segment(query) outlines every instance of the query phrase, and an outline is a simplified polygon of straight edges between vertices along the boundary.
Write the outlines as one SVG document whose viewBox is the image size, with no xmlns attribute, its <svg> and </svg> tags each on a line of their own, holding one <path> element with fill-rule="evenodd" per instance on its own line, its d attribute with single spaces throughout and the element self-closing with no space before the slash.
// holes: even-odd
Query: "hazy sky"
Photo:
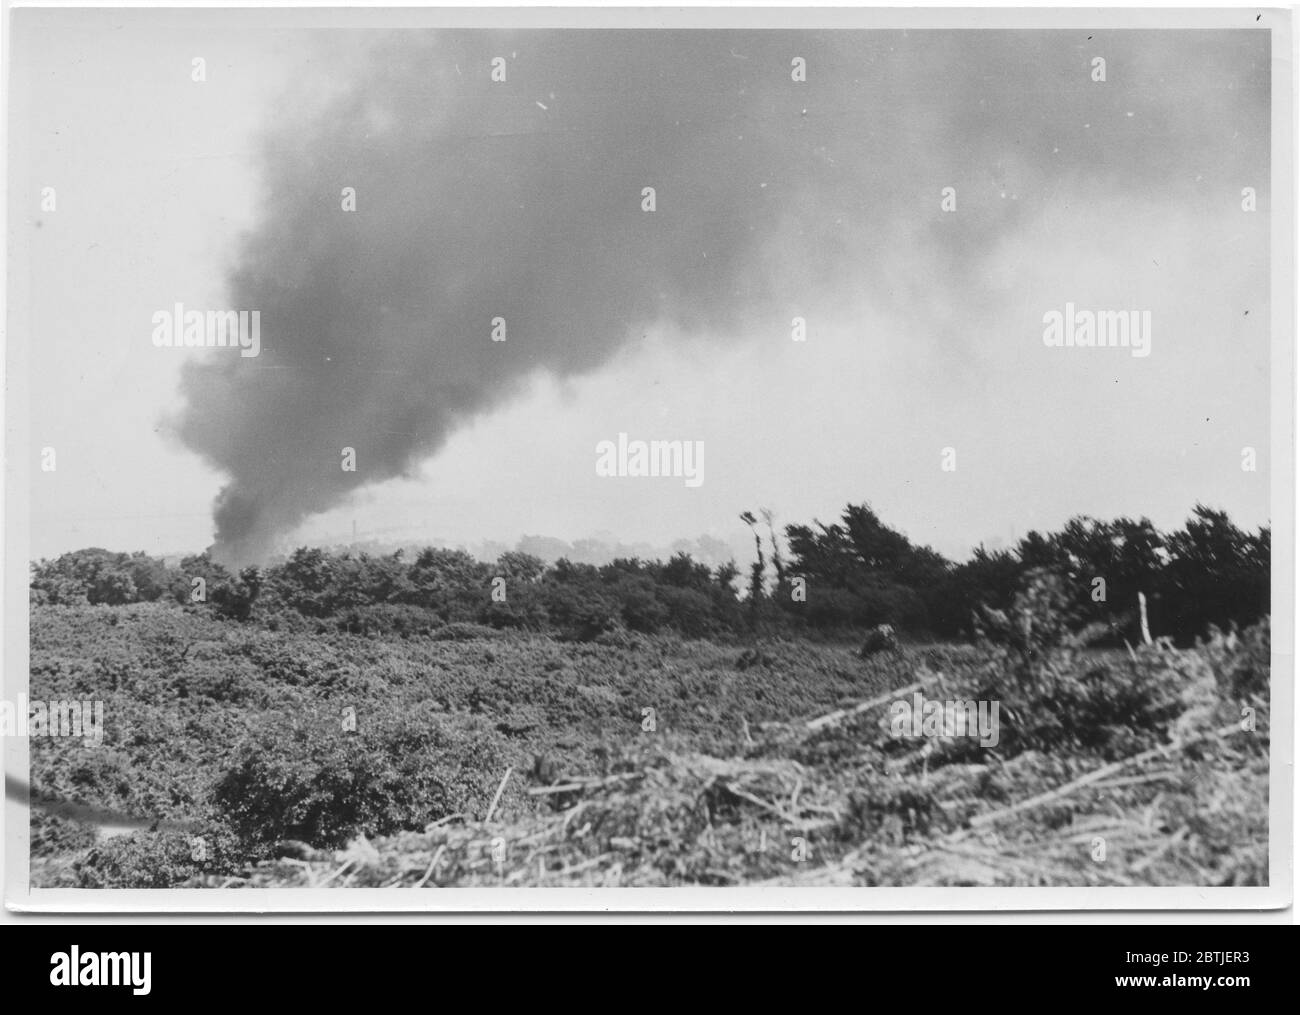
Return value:
<svg viewBox="0 0 1300 1015">
<path fill-rule="evenodd" d="M 213 502 L 226 484 L 224 525 L 259 548 L 371 533 L 512 542 L 527 532 L 574 539 L 600 532 L 657 544 L 705 533 L 743 540 L 739 511 L 770 506 L 781 522 L 833 519 L 847 501 L 870 501 L 886 520 L 950 555 L 1083 514 L 1145 516 L 1172 527 L 1199 501 L 1226 508 L 1244 525 L 1268 522 L 1268 35 L 1257 32 L 1034 32 L 365 33 L 189 29 L 145 12 L 107 12 L 26 33 L 21 17 L 11 44 L 28 99 L 11 111 L 11 232 L 25 234 L 30 291 L 30 342 L 31 442 L 58 449 L 57 473 L 32 472 L 32 552 L 39 557 L 86 545 L 156 552 L 202 549 L 214 540 Z M 179 301 L 194 309 L 263 309 L 261 356 L 153 347 L 151 315 Z M 618 436 L 704 441 L 704 483 L 596 476 L 594 446 Z M 1045 347 L 1043 315 L 1070 302 L 1082 309 L 1151 311 L 1151 352 Z M 510 323 L 507 342 L 491 343 L 487 323 L 500 313 Z M 357 447 L 358 473 L 339 473 L 340 446 Z M 1259 448 L 1259 472 L 1241 471 L 1242 446 Z M 357 188 L 357 211 L 340 210 L 342 187 Z M 790 340 L 793 316 L 807 319 L 807 341 Z M 495 55 L 506 57 L 507 81 L 489 80 Z M 807 59 L 807 81 L 791 81 L 792 57 Z M 45 186 L 57 188 L 57 211 L 40 210 Z M 942 448 L 956 449 L 956 472 L 940 470 Z M 656 211 L 642 211 L 642 187 L 656 187 Z M 1246 186 L 1257 189 L 1258 212 L 1241 210 Z M 941 210 L 942 188 L 956 188 L 956 211 Z M 190 80 L 195 56 L 206 59 L 206 82 Z M 1106 58 L 1106 81 L 1092 81 L 1093 57 Z"/>
</svg>

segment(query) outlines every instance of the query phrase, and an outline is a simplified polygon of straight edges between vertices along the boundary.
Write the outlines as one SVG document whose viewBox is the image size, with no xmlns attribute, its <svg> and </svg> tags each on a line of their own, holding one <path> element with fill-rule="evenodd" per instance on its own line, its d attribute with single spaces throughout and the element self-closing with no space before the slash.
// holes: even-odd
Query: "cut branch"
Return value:
<svg viewBox="0 0 1300 1015">
<path fill-rule="evenodd" d="M 1240 724 L 1235 722 L 1217 730 L 1207 732 L 1152 749 L 1100 768 L 1053 790 L 1027 799 L 1001 810 L 977 816 L 971 819 L 969 829 L 955 834 L 954 839 L 960 838 L 969 832 L 986 827 L 1017 813 L 1044 805 L 1069 795 L 1081 788 L 1096 783 L 1129 767 L 1179 751 L 1194 743 L 1213 737 L 1220 738 L 1240 730 Z"/>
<path fill-rule="evenodd" d="M 901 688 L 883 694 L 847 709 L 842 709 L 805 722 L 805 728 L 811 732 L 840 723 L 846 719 L 901 696 L 918 690 L 935 679 L 937 675 L 932 674 Z"/>
</svg>

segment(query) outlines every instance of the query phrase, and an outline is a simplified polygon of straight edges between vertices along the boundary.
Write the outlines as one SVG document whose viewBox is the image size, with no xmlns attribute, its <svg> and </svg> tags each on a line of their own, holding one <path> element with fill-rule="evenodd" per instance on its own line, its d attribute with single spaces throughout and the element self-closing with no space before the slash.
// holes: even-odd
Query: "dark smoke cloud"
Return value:
<svg viewBox="0 0 1300 1015">
<path fill-rule="evenodd" d="M 1258 165 L 1268 131 L 1266 38 L 1253 33 L 967 33 L 609 32 L 409 33 L 374 44 L 328 103 L 306 116 L 284 108 L 263 146 L 264 213 L 229 279 L 229 307 L 262 310 L 262 352 L 258 358 L 216 357 L 186 369 L 180 437 L 230 478 L 215 503 L 216 553 L 231 563 L 258 560 L 301 520 L 334 505 L 356 488 L 402 474 L 438 449 L 456 428 L 513 396 L 537 370 L 568 378 L 594 370 L 657 323 L 700 337 L 747 334 L 788 341 L 789 317 L 870 302 L 933 319 L 936 338 L 951 342 L 951 363 L 962 362 L 953 307 L 972 315 L 990 298 L 979 285 L 981 257 L 1003 236 L 1050 203 L 1127 195 L 1154 202 L 1220 203 L 1219 186 L 1239 186 L 1238 166 Z M 1207 106 L 1228 107 L 1240 129 L 1231 141 L 1213 132 Z M 938 212 L 942 186 L 958 188 L 960 215 Z M 1090 82 L 1089 60 L 1098 53 L 1108 58 L 1108 84 Z M 493 56 L 507 57 L 508 80 L 493 84 L 487 73 Z M 790 59 L 809 61 L 805 85 L 790 80 Z M 508 321 L 508 341 L 489 341 L 494 316 Z M 657 212 L 641 211 L 641 188 L 656 188 Z M 357 472 L 339 469 L 344 446 L 357 449 Z M 340 190 L 357 190 L 357 211 L 340 211 Z"/>
</svg>

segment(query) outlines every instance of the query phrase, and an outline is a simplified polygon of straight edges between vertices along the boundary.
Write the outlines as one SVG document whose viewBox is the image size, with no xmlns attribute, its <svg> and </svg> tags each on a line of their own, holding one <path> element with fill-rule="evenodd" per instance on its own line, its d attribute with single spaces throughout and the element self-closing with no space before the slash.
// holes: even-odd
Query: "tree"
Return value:
<svg viewBox="0 0 1300 1015">
<path fill-rule="evenodd" d="M 500 555 L 496 564 L 496 570 L 499 575 L 518 582 L 533 583 L 540 580 L 545 570 L 545 562 L 535 555 L 519 551 L 509 551 Z"/>
<path fill-rule="evenodd" d="M 805 577 L 818 589 L 815 606 L 811 604 L 806 614 L 815 627 L 858 626 L 889 623 L 917 630 L 932 627 L 932 610 L 944 614 L 944 598 L 951 593 L 949 561 L 929 548 L 916 546 L 904 535 L 884 524 L 868 504 L 849 504 L 837 524 L 791 525 L 785 529 L 792 559 L 790 570 Z"/>
<path fill-rule="evenodd" d="M 335 561 L 326 550 L 303 547 L 294 551 L 284 563 L 270 571 L 270 583 L 280 600 L 304 616 L 321 618 L 332 615 L 339 605 L 340 585 Z"/>
<path fill-rule="evenodd" d="M 756 554 L 756 561 L 751 567 L 751 574 L 749 588 L 749 613 L 751 630 L 756 634 L 759 628 L 761 604 L 764 592 L 766 563 L 765 563 L 761 536 L 757 529 L 757 520 L 752 512 L 746 511 L 740 515 L 741 520 L 750 528 L 755 540 Z"/>
<path fill-rule="evenodd" d="M 1270 602 L 1269 574 L 1270 529 L 1264 528 L 1254 534 L 1246 533 L 1233 524 L 1226 513 L 1198 504 L 1184 528 L 1169 535 L 1165 545 L 1170 558 L 1164 569 L 1161 591 L 1162 609 L 1158 621 L 1182 641 L 1205 635 L 1209 625 L 1245 624 L 1269 612 Z"/>
</svg>

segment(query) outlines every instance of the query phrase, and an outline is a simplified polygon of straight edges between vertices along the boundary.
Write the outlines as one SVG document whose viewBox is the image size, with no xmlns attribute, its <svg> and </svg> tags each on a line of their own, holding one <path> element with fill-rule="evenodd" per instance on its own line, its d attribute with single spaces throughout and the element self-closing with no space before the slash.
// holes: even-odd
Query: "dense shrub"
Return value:
<svg viewBox="0 0 1300 1015">
<path fill-rule="evenodd" d="M 476 623 L 462 622 L 454 622 L 439 628 L 433 632 L 432 637 L 434 641 L 471 641 L 489 639 L 494 640 L 503 637 L 503 632 L 497 628 Z"/>
<path fill-rule="evenodd" d="M 496 628 L 535 631 L 545 630 L 550 624 L 542 592 L 538 587 L 507 578 L 505 602 L 493 600 L 482 608 L 480 618 L 484 623 Z"/>
<path fill-rule="evenodd" d="M 613 586 L 613 590 L 620 603 L 620 612 L 624 623 L 629 630 L 650 634 L 658 632 L 670 621 L 670 609 L 657 597 L 653 582 L 647 577 L 627 577 Z"/>
<path fill-rule="evenodd" d="M 446 622 L 471 622 L 479 619 L 483 610 L 490 601 L 490 568 L 463 551 L 428 547 L 418 555 L 408 570 L 407 579 L 411 590 L 403 599 L 437 612 Z"/>
<path fill-rule="evenodd" d="M 38 807 L 31 810 L 30 829 L 30 851 L 32 856 L 46 856 L 77 852 L 86 849 L 96 842 L 94 827 L 45 812 Z"/>
<path fill-rule="evenodd" d="M 1265 620 L 1241 632 L 1232 629 L 1225 633 L 1214 627 L 1202 646 L 1202 652 L 1213 671 L 1222 699 L 1234 705 L 1250 703 L 1254 699 L 1268 700 L 1271 659 L 1271 634 L 1269 621 Z"/>
<path fill-rule="evenodd" d="M 367 636 L 380 636 L 395 635 L 404 638 L 431 634 L 444 626 L 442 619 L 430 610 L 415 605 L 392 603 L 379 603 L 370 605 L 351 607 L 341 612 L 335 619 L 335 626 L 346 633 Z"/>
<path fill-rule="evenodd" d="M 65 554 L 54 560 L 43 560 L 33 565 L 31 583 L 32 598 L 35 603 L 58 605 L 120 605 L 136 602 L 158 600 L 168 588 L 170 577 L 162 562 L 141 553 L 129 554 L 112 552 L 98 548 L 89 548 Z"/>
<path fill-rule="evenodd" d="M 456 726 L 431 710 L 400 709 L 389 712 L 366 711 L 356 717 L 356 730 L 346 731 L 340 715 L 319 710 L 269 721 L 238 749 L 233 765 L 216 787 L 214 798 L 219 811 L 242 840 L 258 844 L 293 838 L 318 847 L 340 846 L 359 833 L 374 835 L 419 828 L 445 815 L 475 809 L 489 799 L 503 765 L 504 746 L 499 736 L 484 726 L 469 721 Z"/>
<path fill-rule="evenodd" d="M 1002 727 L 999 748 L 1004 754 L 1071 746 L 1097 749 L 1106 756 L 1122 756 L 1162 741 L 1173 722 L 1194 711 L 1210 712 L 1215 696 L 1215 677 L 1201 655 L 1145 646 L 1131 657 L 1091 654 L 1086 647 L 1106 630 L 1103 624 L 1074 630 L 1068 593 L 1060 576 L 1050 571 L 1032 571 L 1008 612 L 984 609 L 979 631 L 1003 654 L 984 670 L 972 697 L 999 701 Z"/>
<path fill-rule="evenodd" d="M 594 569 L 586 565 L 573 565 L 566 569 L 559 566 L 568 563 L 562 560 L 557 567 L 556 577 L 547 582 L 545 589 L 546 610 L 549 618 L 561 636 L 575 641 L 589 641 L 619 625 L 620 609 L 618 601 L 604 591 Z"/>
<path fill-rule="evenodd" d="M 194 833 L 145 831 L 110 837 L 98 843 L 73 863 L 73 870 L 78 888 L 177 888 L 191 879 L 210 874 L 232 874 L 252 858 L 227 830 L 212 827 Z"/>
</svg>

